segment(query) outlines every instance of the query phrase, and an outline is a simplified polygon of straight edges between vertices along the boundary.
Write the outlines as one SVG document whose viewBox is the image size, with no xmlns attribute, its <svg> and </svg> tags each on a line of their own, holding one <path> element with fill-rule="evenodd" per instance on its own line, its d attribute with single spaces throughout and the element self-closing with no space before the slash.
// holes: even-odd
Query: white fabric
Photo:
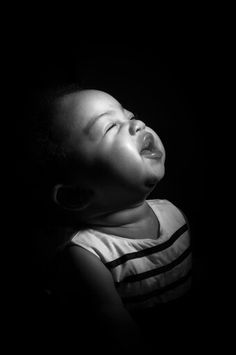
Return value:
<svg viewBox="0 0 236 355">
<path fill-rule="evenodd" d="M 190 239 L 184 216 L 177 207 L 167 200 L 146 200 L 156 215 L 160 223 L 160 236 L 156 239 L 134 239 L 119 237 L 114 235 L 110 235 L 91 229 L 80 231 L 73 236 L 72 243 L 84 248 L 94 254 L 108 267 L 111 272 L 118 291 L 127 308 L 131 309 L 151 307 L 159 303 L 167 302 L 175 299 L 184 294 L 190 287 L 191 277 L 190 279 L 191 262 Z M 176 239 L 173 235 L 177 235 Z"/>
</svg>

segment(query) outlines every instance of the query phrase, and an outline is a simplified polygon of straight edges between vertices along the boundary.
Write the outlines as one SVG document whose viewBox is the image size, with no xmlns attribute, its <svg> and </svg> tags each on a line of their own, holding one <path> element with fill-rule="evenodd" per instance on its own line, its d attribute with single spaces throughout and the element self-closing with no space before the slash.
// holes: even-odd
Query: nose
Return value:
<svg viewBox="0 0 236 355">
<path fill-rule="evenodd" d="M 134 119 L 130 121 L 129 132 L 131 135 L 135 135 L 137 132 L 142 131 L 146 127 L 145 123 L 139 120 Z"/>
</svg>

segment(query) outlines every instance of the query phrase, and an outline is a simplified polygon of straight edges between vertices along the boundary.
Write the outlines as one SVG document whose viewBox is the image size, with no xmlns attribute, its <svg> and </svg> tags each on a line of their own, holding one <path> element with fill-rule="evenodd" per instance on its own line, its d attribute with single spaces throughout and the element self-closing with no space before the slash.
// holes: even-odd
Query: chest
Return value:
<svg viewBox="0 0 236 355">
<path fill-rule="evenodd" d="M 189 236 L 186 230 L 174 243 L 171 239 L 159 244 L 153 241 L 147 241 L 145 245 L 134 253 L 130 252 L 117 259 L 117 263 L 111 264 L 111 271 L 117 290 L 126 306 L 131 309 L 151 307 L 157 304 L 173 300 L 185 294 L 189 289 L 191 285 L 191 249 L 189 246 Z"/>
<path fill-rule="evenodd" d="M 158 219 L 154 216 L 155 217 L 150 217 L 150 218 L 144 221 L 138 225 L 132 228 L 130 228 L 127 232 L 127 236 L 128 234 L 130 238 L 139 239 L 158 239 L 160 235 L 160 224 Z"/>
</svg>

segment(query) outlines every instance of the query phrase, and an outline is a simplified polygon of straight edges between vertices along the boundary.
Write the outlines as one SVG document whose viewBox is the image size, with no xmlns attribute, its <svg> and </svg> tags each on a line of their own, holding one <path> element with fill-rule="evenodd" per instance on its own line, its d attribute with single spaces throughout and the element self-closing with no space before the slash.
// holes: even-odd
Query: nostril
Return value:
<svg viewBox="0 0 236 355">
<path fill-rule="evenodd" d="M 137 122 L 136 125 L 136 131 L 138 131 L 142 130 L 146 127 L 144 123 L 142 121 L 138 120 L 139 121 L 135 121 Z"/>
<path fill-rule="evenodd" d="M 142 130 L 146 127 L 144 123 L 142 121 L 134 119 L 133 118 L 130 122 L 130 132 L 133 136 L 136 132 L 138 132 Z"/>
</svg>

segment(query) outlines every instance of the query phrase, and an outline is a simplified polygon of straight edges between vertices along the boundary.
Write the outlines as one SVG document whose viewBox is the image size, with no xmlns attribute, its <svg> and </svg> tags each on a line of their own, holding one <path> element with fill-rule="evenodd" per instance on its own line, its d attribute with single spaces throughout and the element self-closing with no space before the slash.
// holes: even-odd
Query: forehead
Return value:
<svg viewBox="0 0 236 355">
<path fill-rule="evenodd" d="M 120 103 L 114 98 L 110 95 L 104 92 L 96 90 L 84 90 L 79 92 L 68 95 L 62 98 L 59 103 L 58 108 L 59 116 L 58 114 L 59 124 L 62 125 L 66 130 L 70 130 L 75 128 L 78 130 L 83 130 L 90 121 L 95 117 L 102 114 L 109 110 L 116 109 L 121 107 Z"/>
</svg>

